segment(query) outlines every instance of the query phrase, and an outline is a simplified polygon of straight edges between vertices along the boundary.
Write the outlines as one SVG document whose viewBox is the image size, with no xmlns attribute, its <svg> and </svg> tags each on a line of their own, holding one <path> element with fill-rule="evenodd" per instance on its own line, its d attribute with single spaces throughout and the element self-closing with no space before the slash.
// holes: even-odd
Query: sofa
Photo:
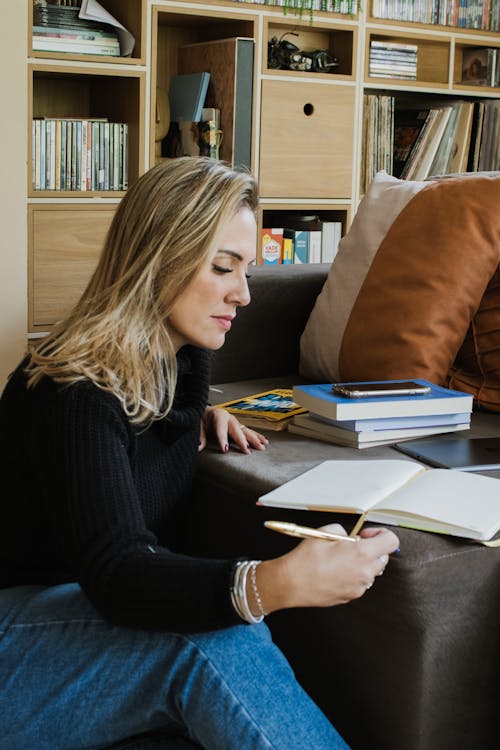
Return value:
<svg viewBox="0 0 500 750">
<path fill-rule="evenodd" d="M 491 750 L 498 747 L 497 729 L 500 700 L 500 551 L 456 538 L 399 528 L 401 548 L 369 591 L 360 599 L 339 607 L 289 610 L 272 614 L 266 619 L 276 642 L 286 654 L 301 683 L 355 750 Z M 264 519 L 290 520 L 315 526 L 338 520 L 349 530 L 357 518 L 313 511 L 275 510 L 256 505 L 257 497 L 326 459 L 405 458 L 389 446 L 357 450 L 305 438 L 285 432 L 269 432 L 270 444 L 266 451 L 244 455 L 234 451 L 224 455 L 210 445 L 200 456 L 187 542 L 191 551 L 215 557 L 246 556 L 263 559 L 279 555 L 298 542 L 263 528 Z M 300 337 L 327 277 L 328 267 L 321 264 L 304 266 L 256 267 L 249 282 L 253 303 L 240 311 L 223 348 L 214 356 L 211 399 L 214 404 L 276 387 L 287 387 L 305 380 L 298 374 Z M 500 415 L 486 411 L 473 413 L 471 430 L 463 434 L 480 437 L 500 435 Z M 488 473 L 500 479 L 500 471 Z"/>
</svg>

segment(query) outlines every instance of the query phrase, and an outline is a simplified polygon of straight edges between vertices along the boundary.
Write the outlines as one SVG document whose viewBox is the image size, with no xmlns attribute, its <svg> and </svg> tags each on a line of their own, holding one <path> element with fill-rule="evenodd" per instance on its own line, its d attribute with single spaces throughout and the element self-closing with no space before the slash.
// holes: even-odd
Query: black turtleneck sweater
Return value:
<svg viewBox="0 0 500 750">
<path fill-rule="evenodd" d="M 131 424 L 117 398 L 86 381 L 64 387 L 45 377 L 35 388 L 27 389 L 22 365 L 13 373 L 0 400 L 0 467 L 4 487 L 0 528 L 0 588 L 28 584 L 55 585 L 72 581 L 78 581 L 94 605 L 113 623 L 160 630 L 190 631 L 220 628 L 240 621 L 232 609 L 229 593 L 230 577 L 234 561 L 198 559 L 175 552 L 180 508 L 188 501 L 196 467 L 200 423 L 207 400 L 209 377 L 209 352 L 185 346 L 178 355 L 179 378 L 173 408 L 167 417 L 141 432 Z"/>
</svg>

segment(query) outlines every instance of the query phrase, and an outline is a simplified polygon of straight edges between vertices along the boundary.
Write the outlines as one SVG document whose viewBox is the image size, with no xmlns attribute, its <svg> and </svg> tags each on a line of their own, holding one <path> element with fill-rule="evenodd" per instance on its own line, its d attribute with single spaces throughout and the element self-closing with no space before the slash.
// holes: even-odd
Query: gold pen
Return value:
<svg viewBox="0 0 500 750">
<path fill-rule="evenodd" d="M 325 530 L 302 526 L 294 523 L 275 521 L 265 521 L 264 526 L 274 531 L 288 535 L 301 538 L 311 538 L 320 539 L 328 541 L 340 541 L 357 542 L 360 537 L 346 536 Z"/>
</svg>

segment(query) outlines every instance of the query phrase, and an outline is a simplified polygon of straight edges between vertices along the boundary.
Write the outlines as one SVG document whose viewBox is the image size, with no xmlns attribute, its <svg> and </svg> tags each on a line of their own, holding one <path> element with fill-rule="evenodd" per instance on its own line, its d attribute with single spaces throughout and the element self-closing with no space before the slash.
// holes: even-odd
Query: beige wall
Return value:
<svg viewBox="0 0 500 750">
<path fill-rule="evenodd" d="M 26 56 L 27 52 L 27 0 L 15 0 L 15 2 L 2 2 L 0 30 L 0 88 L 2 113 L 0 123 L 0 391 L 4 385 L 8 374 L 23 354 L 26 346 L 27 316 L 27 230 L 26 226 L 27 90 Z"/>
</svg>

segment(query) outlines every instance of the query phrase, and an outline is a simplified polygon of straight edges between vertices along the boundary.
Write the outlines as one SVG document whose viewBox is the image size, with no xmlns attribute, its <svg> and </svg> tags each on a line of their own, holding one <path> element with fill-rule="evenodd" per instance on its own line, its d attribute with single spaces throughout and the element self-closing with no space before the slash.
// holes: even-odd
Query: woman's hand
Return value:
<svg viewBox="0 0 500 750">
<path fill-rule="evenodd" d="M 289 607 L 324 607 L 346 603 L 363 595 L 384 571 L 389 559 L 389 555 L 399 547 L 399 540 L 392 531 L 382 528 L 363 529 L 358 542 L 354 543 L 305 539 L 290 552 L 278 558 L 262 562 L 257 569 L 257 585 L 266 613 Z M 336 523 L 321 528 L 345 535 L 345 530 Z"/>
<path fill-rule="evenodd" d="M 269 442 L 265 436 L 241 424 L 234 415 L 221 408 L 208 406 L 206 408 L 203 420 L 201 425 L 199 451 L 203 450 L 206 446 L 207 439 L 207 435 L 214 437 L 223 452 L 228 452 L 229 448 L 230 439 L 240 451 L 247 454 L 250 453 L 252 448 L 258 450 L 264 450 L 267 446 Z"/>
</svg>

